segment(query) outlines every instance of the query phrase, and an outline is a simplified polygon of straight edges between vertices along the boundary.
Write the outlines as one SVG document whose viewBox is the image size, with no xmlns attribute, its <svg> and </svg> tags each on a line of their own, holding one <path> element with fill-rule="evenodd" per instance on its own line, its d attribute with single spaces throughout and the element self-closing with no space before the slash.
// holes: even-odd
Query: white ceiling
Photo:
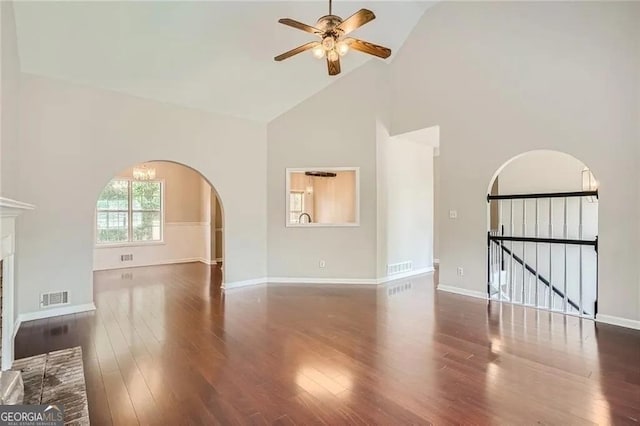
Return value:
<svg viewBox="0 0 640 426">
<path fill-rule="evenodd" d="M 262 121 L 268 121 L 294 106 L 331 83 L 336 78 L 327 76 L 326 64 L 306 52 L 280 63 L 273 61 L 274 56 L 314 39 L 312 35 L 278 24 L 278 18 L 288 17 L 313 25 L 320 16 L 328 12 L 327 2 L 161 2 L 16 2 L 15 7 L 19 51 L 22 71 L 125 93 L 141 97 L 204 110 Z M 364 2 L 338 1 L 334 3 L 334 13 L 345 18 L 363 6 L 376 12 L 377 19 L 354 32 L 354 36 L 389 47 L 396 53 L 430 3 L 417 1 Z M 380 60 L 357 52 L 350 52 L 342 61 L 343 75 L 370 60 Z"/>
</svg>

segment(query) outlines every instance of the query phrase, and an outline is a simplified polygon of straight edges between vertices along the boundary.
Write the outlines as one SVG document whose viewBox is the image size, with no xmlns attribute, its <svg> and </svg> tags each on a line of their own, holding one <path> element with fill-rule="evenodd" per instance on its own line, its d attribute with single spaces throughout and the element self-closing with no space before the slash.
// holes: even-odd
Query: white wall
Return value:
<svg viewBox="0 0 640 426">
<path fill-rule="evenodd" d="M 20 66 L 18 53 L 15 22 L 12 2 L 2 1 L 0 5 L 0 136 L 0 195 L 7 198 L 18 199 L 17 189 L 18 181 L 18 131 Z"/>
<path fill-rule="evenodd" d="M 220 196 L 225 216 L 225 283 L 266 277 L 266 194 L 264 180 L 266 173 L 266 130 L 264 126 L 251 122 L 144 100 L 128 96 L 23 74 L 21 90 L 21 117 L 28 117 L 29 121 L 21 121 L 21 153 L 26 161 L 20 166 L 20 191 L 22 199 L 28 199 L 38 206 L 37 210 L 21 218 L 19 242 L 22 251 L 18 269 L 21 283 L 18 298 L 19 312 L 38 311 L 38 295 L 42 292 L 69 289 L 71 305 L 92 302 L 93 211 L 98 194 L 107 182 L 121 169 L 144 161 L 168 159 L 193 167 L 212 183 Z"/>
<path fill-rule="evenodd" d="M 439 261 L 440 232 L 440 211 L 439 207 L 440 203 L 440 172 L 439 147 L 434 154 L 433 163 L 434 194 L 434 198 L 433 221 L 434 225 L 433 238 L 434 261 Z"/>
<path fill-rule="evenodd" d="M 499 194 L 511 194 L 557 192 L 582 191 L 582 170 L 587 166 L 583 162 L 569 154 L 551 150 L 536 150 L 521 154 L 505 163 L 499 173 Z"/>
<path fill-rule="evenodd" d="M 210 185 L 194 170 L 176 163 L 166 162 L 147 162 L 145 166 L 156 169 L 156 179 L 163 181 L 163 237 L 161 242 L 109 245 L 96 245 L 94 249 L 93 270 L 97 270 L 200 261 L 209 263 L 211 256 L 211 238 L 210 215 L 212 189 Z M 132 178 L 133 167 L 119 172 L 114 178 Z M 133 261 L 121 261 L 121 255 L 133 253 Z"/>
<path fill-rule="evenodd" d="M 413 265 L 413 270 L 425 270 L 433 267 L 433 218 L 434 196 L 433 147 L 425 142 L 417 142 L 401 137 L 390 138 L 383 126 L 379 124 L 377 144 L 378 168 L 378 198 L 379 230 L 378 243 L 380 247 L 378 262 L 378 277 L 388 276 L 387 266 L 410 261 Z"/>
<path fill-rule="evenodd" d="M 164 228 L 164 237 L 163 242 L 111 247 L 98 247 L 94 248 L 93 271 L 143 266 L 193 262 L 209 263 L 210 253 L 205 244 L 211 240 L 206 236 L 211 234 L 209 224 L 204 222 L 166 222 Z M 133 254 L 133 261 L 121 261 L 121 254 Z"/>
<path fill-rule="evenodd" d="M 17 40 L 13 2 L 3 0 L 0 4 L 0 196 L 22 201 L 18 188 L 19 140 L 19 101 L 20 79 L 20 64 L 17 46 Z M 12 312 L 4 312 L 4 317 L 9 319 L 12 323 L 9 329 L 13 330 L 13 323 L 18 317 L 17 300 L 17 291 L 4 296 L 13 298 Z M 7 221 L 3 219 L 0 223 L 0 236 L 13 234 L 15 225 L 13 220 Z M 20 279 L 18 271 L 12 270 L 14 277 L 16 287 Z M 16 256 L 20 253 L 20 244 L 16 243 Z M 22 219 L 16 218 L 18 224 Z M 5 350 L 9 347 L 5 343 Z M 5 301 L 5 306 L 9 305 Z M 5 331 L 9 330 L 5 326 Z"/>
<path fill-rule="evenodd" d="M 297 278 L 327 278 L 376 279 L 376 118 L 384 113 L 383 103 L 386 78 L 384 64 L 372 62 L 343 77 L 327 88 L 271 122 L 268 127 L 268 206 L 269 276 L 274 277 Z M 360 227 L 285 227 L 285 169 L 303 167 L 340 167 L 360 167 Z M 326 260 L 326 268 L 319 268 L 319 260 Z"/>
<path fill-rule="evenodd" d="M 638 96 L 640 69 L 637 41 L 640 35 L 640 4 L 616 2 L 442 2 L 427 11 L 392 64 L 393 84 L 392 135 L 433 125 L 441 125 L 440 165 L 441 185 L 440 282 L 482 296 L 486 290 L 486 194 L 491 178 L 500 165 L 517 154 L 536 149 L 552 149 L 569 153 L 588 164 L 600 181 L 600 230 L 599 309 L 601 314 L 639 320 L 637 254 L 640 243 L 639 221 Z M 458 220 L 448 219 L 448 209 L 457 209 Z M 466 268 L 462 278 L 455 273 L 458 266 Z"/>
<path fill-rule="evenodd" d="M 640 141 L 640 84 L 637 84 L 637 91 L 636 114 L 637 130 L 637 134 L 636 138 Z M 635 166 L 636 170 L 640 170 L 640 143 L 637 143 L 635 156 L 636 160 L 636 164 Z M 637 307 L 638 311 L 638 317 L 640 317 L 640 274 L 639 274 L 637 288 L 638 286 L 638 303 Z M 637 204 L 636 208 L 640 213 L 640 183 L 637 186 Z M 640 58 L 640 43 L 637 43 L 636 48 L 636 56 Z M 640 250 L 637 250 L 638 256 L 637 260 L 640 265 Z M 638 237 L 637 237 L 640 242 L 640 226 L 638 226 Z M 640 65 L 637 67 L 640 68 Z"/>
</svg>

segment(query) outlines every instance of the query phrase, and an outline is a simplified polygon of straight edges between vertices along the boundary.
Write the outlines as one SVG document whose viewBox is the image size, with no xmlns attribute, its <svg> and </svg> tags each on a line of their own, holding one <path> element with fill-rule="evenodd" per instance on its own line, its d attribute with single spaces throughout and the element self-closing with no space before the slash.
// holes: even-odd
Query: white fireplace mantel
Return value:
<svg viewBox="0 0 640 426">
<path fill-rule="evenodd" d="M 11 368 L 14 357 L 14 341 L 15 325 L 14 296 L 15 282 L 14 282 L 16 226 L 15 221 L 18 216 L 26 211 L 35 209 L 33 205 L 11 199 L 0 197 L 0 259 L 3 263 L 2 308 L 2 355 L 1 370 L 3 371 Z"/>
<path fill-rule="evenodd" d="M 36 207 L 30 204 L 2 197 L 0 197 L 0 217 L 16 217 L 26 210 L 32 210 Z"/>
</svg>

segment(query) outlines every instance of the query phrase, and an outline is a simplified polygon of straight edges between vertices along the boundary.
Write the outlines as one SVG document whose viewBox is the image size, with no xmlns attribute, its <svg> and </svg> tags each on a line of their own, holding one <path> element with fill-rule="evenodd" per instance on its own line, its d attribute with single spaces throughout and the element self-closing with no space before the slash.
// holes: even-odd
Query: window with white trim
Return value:
<svg viewBox="0 0 640 426">
<path fill-rule="evenodd" d="M 133 243 L 162 241 L 163 227 L 162 213 L 163 197 L 162 182 L 153 180 L 142 181 L 118 178 L 111 181 L 103 190 L 98 199 L 96 209 L 96 244 L 100 245 Z"/>
<path fill-rule="evenodd" d="M 289 213 L 290 217 L 290 223 L 300 223 L 300 216 L 304 211 L 304 192 L 300 191 L 291 191 L 290 194 L 290 204 L 289 202 L 290 209 Z"/>
</svg>

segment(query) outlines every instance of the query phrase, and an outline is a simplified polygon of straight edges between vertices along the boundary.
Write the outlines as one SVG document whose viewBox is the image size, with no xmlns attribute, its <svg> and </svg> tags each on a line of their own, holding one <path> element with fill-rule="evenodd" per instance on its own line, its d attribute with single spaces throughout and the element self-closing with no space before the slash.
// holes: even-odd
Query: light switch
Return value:
<svg viewBox="0 0 640 426">
<path fill-rule="evenodd" d="M 457 210 L 449 210 L 449 218 L 452 219 L 457 219 Z"/>
</svg>

